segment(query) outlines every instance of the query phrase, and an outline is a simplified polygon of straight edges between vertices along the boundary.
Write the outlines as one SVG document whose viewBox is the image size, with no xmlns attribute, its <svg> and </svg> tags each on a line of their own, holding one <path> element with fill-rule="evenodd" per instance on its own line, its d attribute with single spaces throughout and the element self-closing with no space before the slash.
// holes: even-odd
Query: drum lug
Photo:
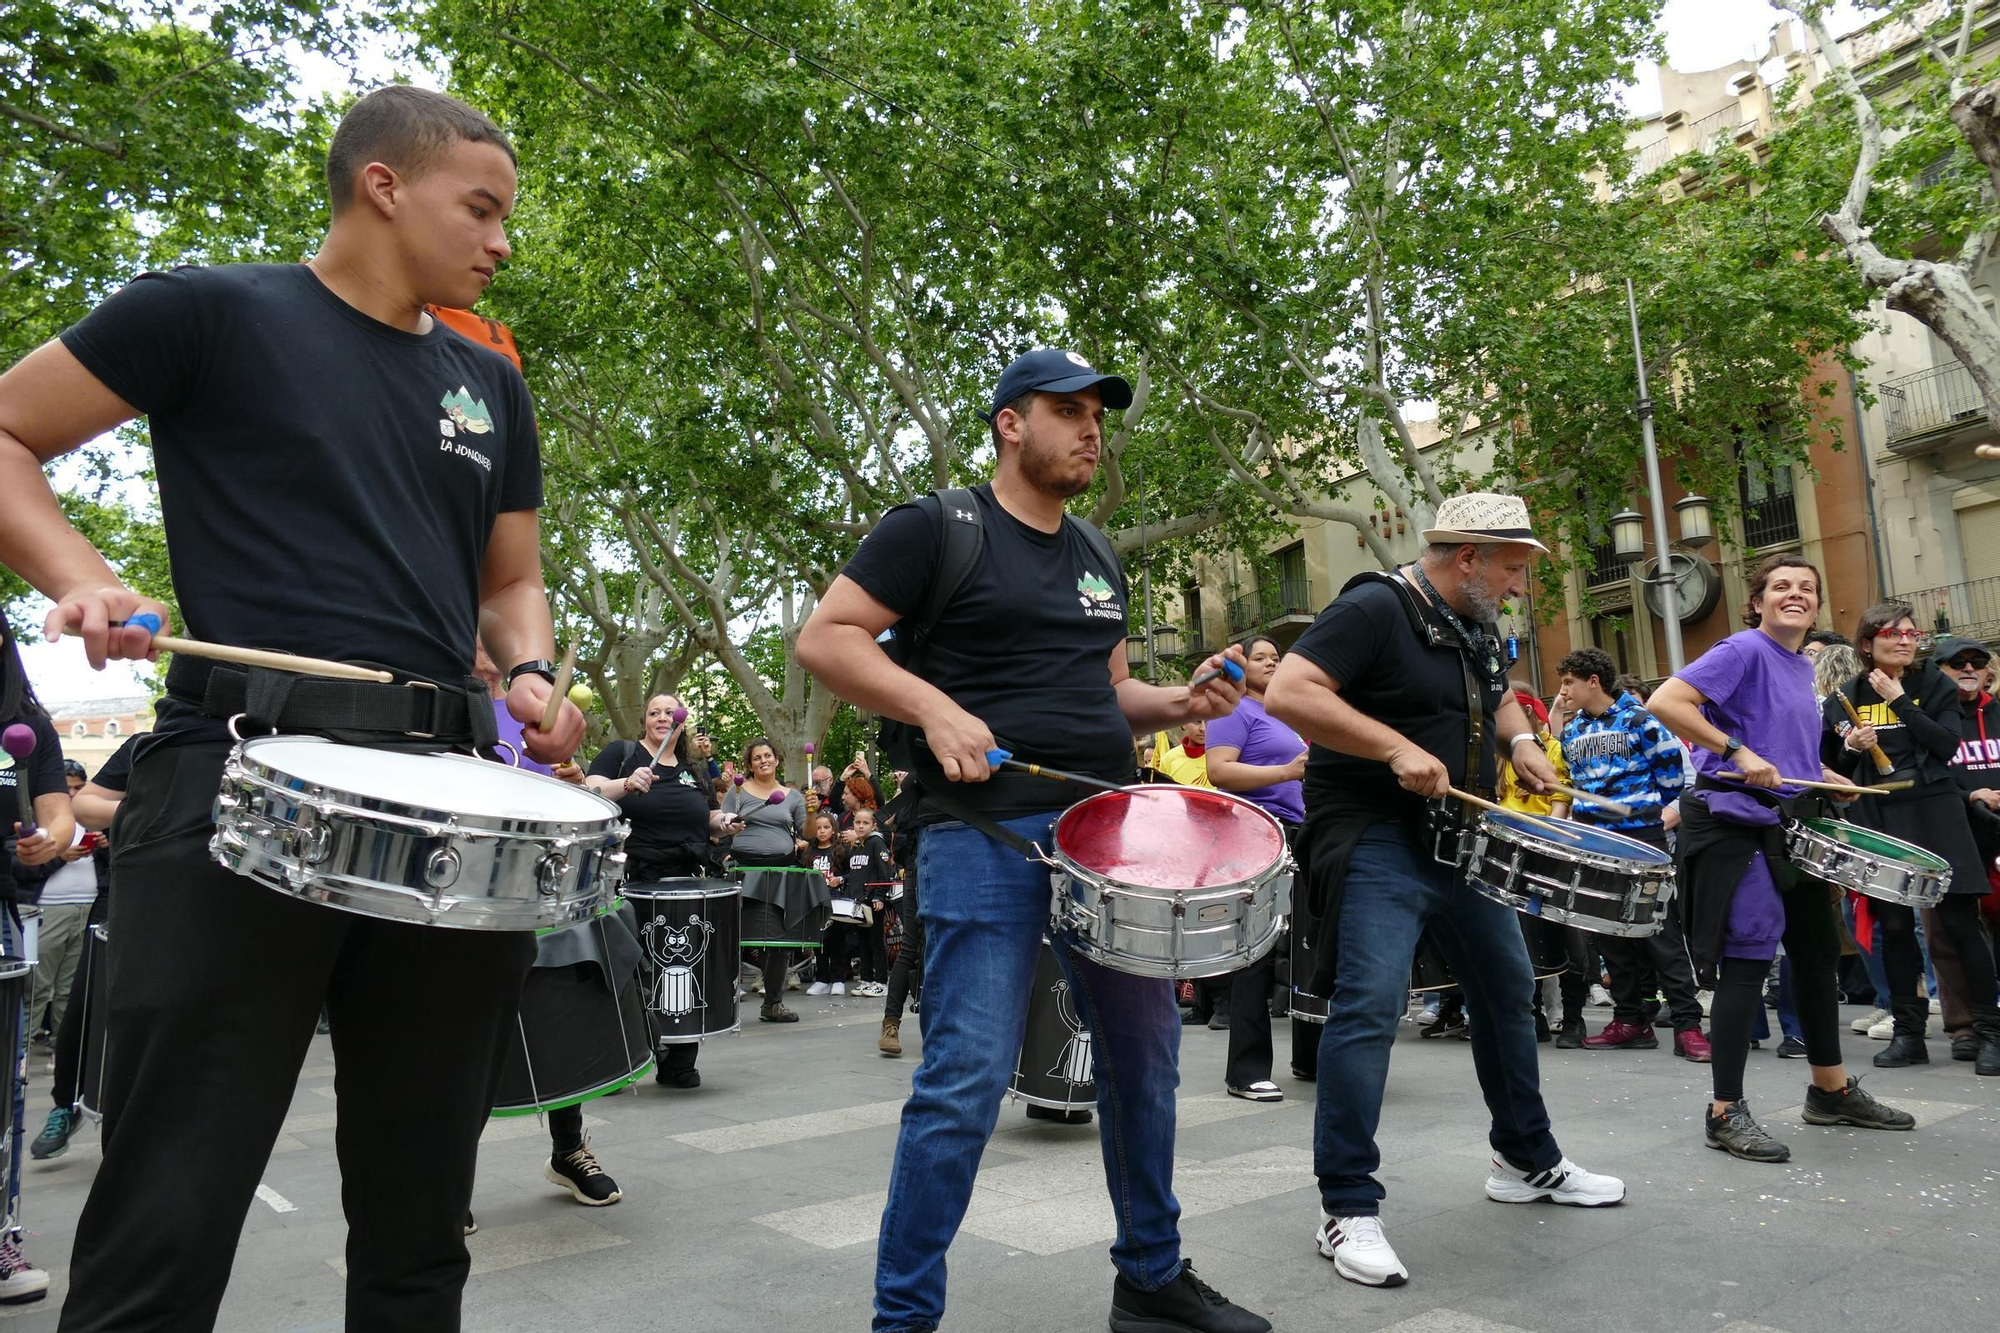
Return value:
<svg viewBox="0 0 2000 1333">
<path fill-rule="evenodd" d="M 566 840 L 560 840 L 538 861 L 535 872 L 537 888 L 543 897 L 553 897 L 558 893 L 562 879 L 569 869 L 569 853 L 571 844 Z"/>
<path fill-rule="evenodd" d="M 434 890 L 442 891 L 452 885 L 458 877 L 461 867 L 460 857 L 453 848 L 441 847 L 433 851 L 425 863 L 424 874 L 426 884 Z"/>
</svg>

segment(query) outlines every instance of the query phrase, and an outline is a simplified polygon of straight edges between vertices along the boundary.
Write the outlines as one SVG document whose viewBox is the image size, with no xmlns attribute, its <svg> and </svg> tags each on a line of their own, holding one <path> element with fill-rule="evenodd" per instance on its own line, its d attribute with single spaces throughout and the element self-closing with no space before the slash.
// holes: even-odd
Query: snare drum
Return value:
<svg viewBox="0 0 2000 1333">
<path fill-rule="evenodd" d="M 1280 823 L 1256 804 L 1227 792 L 1157 784 L 1094 795 L 1069 808 L 1056 820 L 1048 862 L 1053 868 L 1052 933 L 1066 936 L 1079 956 L 1128 974 L 1170 978 L 1219 976 L 1245 967 L 1271 950 L 1290 905 L 1291 863 Z"/>
<path fill-rule="evenodd" d="M 1090 1030 L 1077 1013 L 1075 1002 L 1053 946 L 1045 940 L 1039 957 L 1028 1009 L 1023 1043 L 1009 1090 L 1011 1096 L 1034 1105 L 1067 1112 L 1092 1109 L 1096 1102 Z"/>
<path fill-rule="evenodd" d="M 636 912 L 646 980 L 645 1008 L 650 1012 L 659 1045 L 688 1043 L 739 1030 L 737 979 L 741 942 L 741 902 L 738 884 L 726 879 L 680 878 L 625 886 L 624 893 Z"/>
<path fill-rule="evenodd" d="M 376 918 L 467 929 L 528 930 L 565 926 L 593 917 L 614 895 L 624 875 L 624 826 L 617 806 L 584 788 L 466 755 L 378 750 L 304 737 L 274 736 L 245 740 L 228 756 L 216 805 L 210 852 L 221 865 L 291 896 Z"/>
<path fill-rule="evenodd" d="M 1532 820 L 1512 813 L 1486 812 L 1466 837 L 1465 873 L 1469 884 L 1483 895 L 1522 912 L 1583 930 L 1623 937 L 1648 937 L 1661 929 L 1675 888 L 1673 859 L 1663 850 L 1614 832 L 1560 820 Z"/>
<path fill-rule="evenodd" d="M 1952 878 L 1951 864 L 1920 847 L 1858 825 L 1829 817 L 1789 821 L 1786 827 L 1787 855 L 1799 873 L 1875 899 L 1921 909 L 1936 906 L 1948 892 Z"/>
<path fill-rule="evenodd" d="M 517 1021 L 518 1039 L 508 1042 L 490 1114 L 497 1118 L 565 1109 L 641 1081 L 653 1068 L 650 1025 L 640 997 L 639 948 L 623 913 L 609 913 L 542 938 L 540 956 L 524 984 Z"/>
</svg>

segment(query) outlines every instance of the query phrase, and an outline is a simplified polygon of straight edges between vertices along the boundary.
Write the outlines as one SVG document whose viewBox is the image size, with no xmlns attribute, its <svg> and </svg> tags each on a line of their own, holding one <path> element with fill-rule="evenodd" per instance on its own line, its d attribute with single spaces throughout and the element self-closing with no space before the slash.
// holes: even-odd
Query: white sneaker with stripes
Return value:
<svg viewBox="0 0 2000 1333">
<path fill-rule="evenodd" d="M 1317 1234 L 1317 1246 L 1323 1256 L 1333 1261 L 1337 1274 L 1349 1280 L 1364 1285 L 1380 1287 L 1404 1285 L 1410 1276 L 1386 1238 L 1378 1216 L 1329 1217 L 1322 1209 L 1322 1222 Z"/>
<path fill-rule="evenodd" d="M 1495 1156 L 1485 1188 L 1486 1196 L 1496 1201 L 1511 1203 L 1530 1203 L 1543 1200 L 1568 1206 L 1599 1207 L 1615 1205 L 1624 1201 L 1626 1193 L 1625 1183 L 1618 1178 L 1587 1172 L 1566 1157 L 1547 1170 L 1532 1172 L 1519 1171 L 1502 1158 Z"/>
</svg>

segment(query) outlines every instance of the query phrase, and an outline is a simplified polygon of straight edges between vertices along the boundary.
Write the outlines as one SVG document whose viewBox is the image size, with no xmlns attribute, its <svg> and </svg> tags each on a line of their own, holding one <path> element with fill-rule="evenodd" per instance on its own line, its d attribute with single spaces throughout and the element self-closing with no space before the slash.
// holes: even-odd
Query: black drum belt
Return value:
<svg viewBox="0 0 2000 1333">
<path fill-rule="evenodd" d="M 242 735 L 264 732 L 328 734 L 352 742 L 425 743 L 425 748 L 471 747 L 484 751 L 497 744 L 497 731 L 487 687 L 472 678 L 440 683 L 389 669 L 400 679 L 394 684 L 320 678 L 261 668 L 246 668 L 199 658 L 177 656 L 167 670 L 167 692 L 199 705 L 204 714 L 221 719 L 243 717 Z"/>
</svg>

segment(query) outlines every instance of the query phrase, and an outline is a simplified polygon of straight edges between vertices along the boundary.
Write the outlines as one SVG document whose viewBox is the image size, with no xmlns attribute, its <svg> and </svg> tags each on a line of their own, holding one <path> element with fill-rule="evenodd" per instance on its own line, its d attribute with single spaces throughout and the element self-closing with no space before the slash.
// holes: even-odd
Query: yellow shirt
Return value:
<svg viewBox="0 0 2000 1333">
<path fill-rule="evenodd" d="M 1168 746 L 1166 732 L 1156 733 L 1151 758 L 1151 766 L 1177 783 L 1184 785 L 1214 789 L 1209 778 L 1205 756 L 1190 758 L 1181 745 Z"/>
<path fill-rule="evenodd" d="M 1521 786 L 1511 762 L 1503 757 L 1499 766 L 1498 803 L 1508 809 L 1536 815 L 1549 815 L 1552 811 L 1553 797 L 1531 793 Z M 1563 755 L 1560 740 L 1547 731 L 1541 731 L 1537 738 L 1556 774 L 1557 781 L 1566 786 L 1570 785 L 1570 778 Z"/>
</svg>

